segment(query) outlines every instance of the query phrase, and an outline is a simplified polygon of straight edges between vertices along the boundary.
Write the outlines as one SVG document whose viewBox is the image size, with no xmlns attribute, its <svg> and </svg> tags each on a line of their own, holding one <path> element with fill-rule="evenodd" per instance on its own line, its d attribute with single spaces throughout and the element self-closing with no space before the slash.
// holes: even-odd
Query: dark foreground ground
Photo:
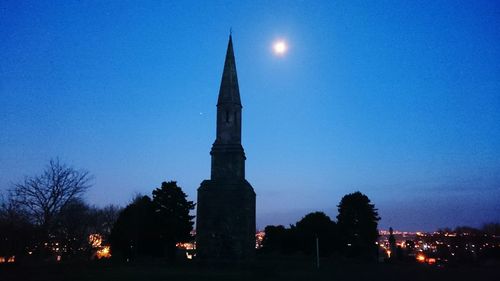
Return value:
<svg viewBox="0 0 500 281">
<path fill-rule="evenodd" d="M 468 280 L 500 280 L 500 266 L 496 265 L 441 267 L 418 264 L 382 264 L 351 261 L 327 260 L 322 260 L 321 268 L 317 269 L 312 261 L 305 259 L 281 258 L 274 258 L 270 259 L 260 259 L 251 265 L 242 266 L 214 265 L 210 266 L 193 263 L 180 262 L 174 266 L 161 261 L 147 261 L 131 264 L 122 264 L 107 262 L 94 262 L 74 264 L 66 263 L 39 265 L 16 265 L 0 266 L 0 281 L 21 280 L 48 280 L 52 281 L 65 280 L 78 280 L 107 281 L 118 280 L 122 281 L 135 280 L 177 280 L 188 281 L 192 280 L 201 281 L 215 280 L 219 281 L 230 280 L 303 280 L 311 281 L 320 280 L 350 281 L 357 280 L 368 280 L 372 281 L 381 280 L 387 281 L 394 280 Z"/>
</svg>

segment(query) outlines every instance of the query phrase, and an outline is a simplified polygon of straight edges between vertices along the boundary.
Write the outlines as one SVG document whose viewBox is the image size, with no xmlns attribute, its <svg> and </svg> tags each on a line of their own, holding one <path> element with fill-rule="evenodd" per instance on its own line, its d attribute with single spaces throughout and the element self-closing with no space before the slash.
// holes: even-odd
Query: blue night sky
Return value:
<svg viewBox="0 0 500 281">
<path fill-rule="evenodd" d="M 210 176 L 210 149 L 215 137 L 216 104 L 230 27 L 232 31 L 243 109 L 243 144 L 247 157 L 247 178 L 257 192 L 257 226 L 294 223 L 308 212 L 320 210 L 335 218 L 337 205 L 343 195 L 359 190 L 369 196 L 381 215 L 380 227 L 407 230 L 434 230 L 439 227 L 462 225 L 480 226 L 484 222 L 500 221 L 500 6 L 498 1 L 198 1 L 31 1 L 4 1 L 0 5 L 0 190 L 5 191 L 26 176 L 40 173 L 49 160 L 56 157 L 76 168 L 86 169 L 94 175 L 93 186 L 86 195 L 87 202 L 101 206 L 111 203 L 125 206 L 136 193 L 148 194 L 164 180 L 176 180 L 194 202 L 199 183 Z M 274 56 L 271 46 L 278 37 L 288 41 L 289 51 L 282 57 Z"/>
</svg>

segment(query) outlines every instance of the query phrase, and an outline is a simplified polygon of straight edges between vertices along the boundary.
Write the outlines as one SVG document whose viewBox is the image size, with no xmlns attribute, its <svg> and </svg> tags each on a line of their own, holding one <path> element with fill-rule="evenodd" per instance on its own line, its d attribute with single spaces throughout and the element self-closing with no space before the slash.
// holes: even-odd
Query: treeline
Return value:
<svg viewBox="0 0 500 281">
<path fill-rule="evenodd" d="M 443 235 L 449 233 L 457 234 L 459 236 L 467 236 L 471 235 L 473 236 L 492 235 L 499 236 L 500 238 L 500 223 L 485 223 L 487 224 L 483 224 L 480 228 L 478 228 L 467 226 L 458 226 L 454 228 L 448 228 L 450 227 L 442 228 L 438 229 L 436 232 Z"/>
<path fill-rule="evenodd" d="M 0 206 L 0 259 L 15 257 L 16 262 L 26 259 L 52 261 L 83 259 L 95 257 L 104 246 L 110 246 L 105 253 L 109 257 L 110 251 L 114 258 L 129 261 L 143 256 L 164 257 L 174 260 L 176 255 L 176 244 L 180 242 L 194 242 L 192 234 L 194 216 L 189 215 L 195 205 L 175 182 L 163 182 L 161 186 L 152 191 L 151 196 L 139 195 L 123 209 L 112 205 L 102 208 L 91 206 L 83 200 L 83 196 L 90 186 L 91 177 L 87 171 L 75 169 L 52 159 L 40 175 L 29 177 L 14 185 L 2 199 Z M 366 195 L 356 192 L 343 197 L 339 205 L 339 214 L 335 223 L 326 214 L 318 212 L 309 214 L 288 229 L 282 226 L 268 226 L 265 230 L 266 234 L 261 252 L 289 254 L 298 253 L 311 254 L 316 251 L 315 246 L 318 240 L 320 256 L 327 256 L 337 252 L 350 256 L 373 257 L 377 252 L 376 241 L 378 236 L 377 225 L 379 219 L 377 211 Z"/>
<path fill-rule="evenodd" d="M 37 260 L 86 259 L 93 256 L 101 246 L 102 240 L 110 234 L 114 223 L 118 216 L 121 208 L 111 205 L 101 208 L 90 205 L 83 200 L 82 196 L 89 187 L 91 176 L 85 171 L 75 169 L 52 159 L 42 174 L 26 178 L 12 187 L 6 195 L 2 195 L 0 206 L 0 258 L 13 259 L 17 262 L 28 259 Z M 90 234 L 99 234 L 93 237 L 98 241 L 89 241 Z"/>
<path fill-rule="evenodd" d="M 453 229 L 447 228 L 440 229 L 428 237 L 424 237 L 424 241 L 430 244 L 434 241 L 440 241 L 436 248 L 434 255 L 440 259 L 458 263 L 464 263 L 486 262 L 492 260 L 500 260 L 500 223 L 489 223 L 484 225 L 480 228 L 476 228 L 467 226 L 460 226 Z"/>
<path fill-rule="evenodd" d="M 315 254 L 319 249 L 319 255 L 323 257 L 331 255 L 335 253 L 351 257 L 359 257 L 371 259 L 378 255 L 378 245 L 376 244 L 378 236 L 377 224 L 380 219 L 374 204 L 371 203 L 368 197 L 360 192 L 356 192 L 344 196 L 339 203 L 337 221 L 334 221 L 324 213 L 320 212 L 316 212 L 308 214 L 295 224 L 286 229 L 283 225 L 273 226 L 267 226 L 265 229 L 265 235 L 262 248 L 260 252 L 264 254 L 274 253 L 287 255 L 298 254 L 303 254 L 308 255 Z"/>
<path fill-rule="evenodd" d="M 53 159 L 40 175 L 28 177 L 13 186 L 0 202 L 0 262 L 15 257 L 16 262 L 24 260 L 84 260 L 95 257 L 100 253 L 121 260 L 133 260 L 139 257 L 164 257 L 175 261 L 177 242 L 195 242 L 192 233 L 194 216 L 189 215 L 195 205 L 174 181 L 162 183 L 160 187 L 152 190 L 151 196 L 139 195 L 123 209 L 112 205 L 101 208 L 89 205 L 82 197 L 90 186 L 91 177 L 88 172 L 74 169 Z M 310 213 L 291 226 L 267 226 L 259 254 L 270 255 L 314 255 L 318 253 L 323 257 L 334 255 L 372 259 L 378 256 L 381 249 L 377 243 L 379 214 L 368 197 L 359 191 L 343 196 L 338 205 L 338 214 L 335 221 L 322 212 Z M 491 223 L 479 229 L 469 227 L 445 228 L 423 238 L 428 245 L 435 244 L 435 251 L 425 253 L 429 257 L 450 260 L 486 258 L 499 258 L 499 253 L 500 223 Z M 413 257 L 421 250 L 415 247 L 419 241 L 405 241 L 403 249 L 392 236 L 389 249 L 396 258 Z"/>
<path fill-rule="evenodd" d="M 40 175 L 27 177 L 22 181 L 13 185 L 6 195 L 1 197 L 0 206 L 0 262 L 45 261 L 89 260 L 93 258 L 108 257 L 112 254 L 117 259 L 130 260 L 140 256 L 147 256 L 175 258 L 176 243 L 194 240 L 191 234 L 194 216 L 189 214 L 196 204 L 187 200 L 187 196 L 175 182 L 163 182 L 161 186 L 152 191 L 152 196 L 139 195 L 124 208 L 109 205 L 103 208 L 89 205 L 83 200 L 83 196 L 90 186 L 91 177 L 87 171 L 73 169 L 57 160 L 52 160 Z"/>
</svg>

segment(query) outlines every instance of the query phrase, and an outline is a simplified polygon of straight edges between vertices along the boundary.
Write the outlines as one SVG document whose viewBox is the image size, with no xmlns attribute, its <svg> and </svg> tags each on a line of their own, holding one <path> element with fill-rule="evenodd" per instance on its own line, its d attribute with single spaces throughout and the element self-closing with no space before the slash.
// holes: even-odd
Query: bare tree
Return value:
<svg viewBox="0 0 500 281">
<path fill-rule="evenodd" d="M 28 211 L 31 218 L 34 223 L 42 227 L 42 229 L 49 230 L 53 221 L 62 208 L 66 206 L 71 200 L 81 198 L 82 194 L 90 187 L 89 181 L 92 179 L 87 171 L 79 171 L 60 163 L 58 158 L 50 161 L 48 165 L 41 175 L 30 177 L 26 177 L 23 182 L 14 185 L 12 192 L 15 201 L 24 207 Z"/>
<path fill-rule="evenodd" d="M 107 238 L 110 234 L 114 224 L 118 218 L 119 215 L 122 210 L 121 207 L 110 204 L 101 208 L 95 206 L 91 208 L 92 224 L 91 232 L 98 233 L 105 236 Z"/>
</svg>

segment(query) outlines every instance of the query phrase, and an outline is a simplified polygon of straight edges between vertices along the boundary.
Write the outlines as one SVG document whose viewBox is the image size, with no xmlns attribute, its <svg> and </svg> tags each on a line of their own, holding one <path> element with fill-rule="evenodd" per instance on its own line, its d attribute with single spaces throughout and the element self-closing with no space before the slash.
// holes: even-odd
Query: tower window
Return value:
<svg viewBox="0 0 500 281">
<path fill-rule="evenodd" d="M 229 111 L 226 111 L 226 123 L 229 123 Z"/>
</svg>

